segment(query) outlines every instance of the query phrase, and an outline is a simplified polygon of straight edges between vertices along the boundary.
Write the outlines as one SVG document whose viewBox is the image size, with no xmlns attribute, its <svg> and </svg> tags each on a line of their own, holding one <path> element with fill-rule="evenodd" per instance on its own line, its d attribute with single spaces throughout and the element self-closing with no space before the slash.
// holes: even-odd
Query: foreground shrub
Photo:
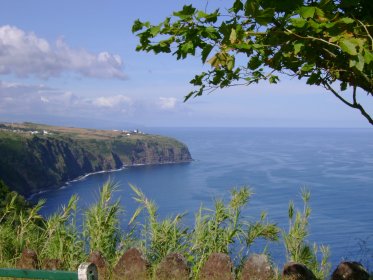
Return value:
<svg viewBox="0 0 373 280">
<path fill-rule="evenodd" d="M 160 219 L 156 204 L 147 198 L 141 190 L 131 185 L 135 199 L 139 205 L 129 221 L 130 231 L 121 231 L 119 216 L 122 211 L 118 200 L 113 202 L 113 193 L 117 186 L 108 180 L 102 187 L 96 202 L 83 213 L 83 223 L 78 227 L 76 220 L 78 213 L 77 207 L 78 197 L 74 195 L 67 205 L 45 220 L 38 214 L 45 201 L 40 202 L 34 206 L 19 210 L 14 205 L 17 195 L 4 206 L 0 216 L 0 266 L 11 267 L 15 265 L 23 249 L 28 248 L 36 252 L 40 260 L 51 259 L 58 259 L 62 270 L 76 270 L 79 263 L 87 260 L 89 253 L 99 250 L 107 261 L 110 272 L 126 248 L 134 246 L 140 249 L 149 261 L 151 268 L 150 273 L 154 275 L 158 264 L 171 253 L 177 253 L 184 256 L 191 270 L 191 278 L 198 278 L 205 263 L 212 253 L 221 253 L 235 255 L 234 262 L 237 266 L 237 274 L 250 253 L 250 248 L 259 238 L 268 242 L 277 241 L 281 232 L 289 261 L 302 263 L 309 267 L 318 279 L 325 279 L 329 272 L 327 247 L 320 247 L 323 257 L 318 261 L 318 249 L 316 245 L 312 247 L 307 243 L 308 231 L 308 221 L 311 211 L 308 205 L 310 192 L 303 192 L 304 210 L 295 212 L 293 202 L 289 207 L 289 231 L 282 231 L 273 223 L 269 222 L 264 212 L 257 221 L 252 221 L 243 215 L 252 195 L 251 189 L 244 187 L 232 190 L 228 201 L 216 198 L 212 209 L 201 206 L 195 216 L 194 227 L 190 229 L 181 224 L 185 214 L 179 214 L 170 218 Z"/>
<path fill-rule="evenodd" d="M 301 263 L 307 266 L 314 274 L 319 279 L 326 279 L 330 272 L 330 265 L 328 261 L 329 257 L 329 248 L 324 246 L 318 247 L 316 243 L 312 246 L 307 242 L 308 232 L 308 223 L 311 212 L 311 208 L 309 206 L 310 192 L 302 189 L 302 199 L 304 204 L 303 211 L 295 210 L 293 202 L 290 202 L 288 211 L 289 223 L 289 228 L 288 232 L 284 231 L 282 233 L 287 255 L 287 260 L 291 262 Z M 319 250 L 321 254 L 321 261 L 318 261 L 318 254 Z"/>
</svg>

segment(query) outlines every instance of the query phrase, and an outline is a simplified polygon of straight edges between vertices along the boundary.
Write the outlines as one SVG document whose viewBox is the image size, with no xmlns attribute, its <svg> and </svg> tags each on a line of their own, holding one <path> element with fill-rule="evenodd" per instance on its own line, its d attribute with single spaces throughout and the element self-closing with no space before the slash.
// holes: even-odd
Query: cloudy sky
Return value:
<svg viewBox="0 0 373 280">
<path fill-rule="evenodd" d="M 0 121 L 29 121 L 60 125 L 107 128 L 125 128 L 133 126 L 151 127 L 168 126 L 197 126 L 300 127 L 369 127 L 367 121 L 356 112 L 348 108 L 322 89 L 308 86 L 302 81 L 284 78 L 280 84 L 273 86 L 264 83 L 250 87 L 238 87 L 224 90 L 183 103 L 183 98 L 192 88 L 187 82 L 204 68 L 199 58 L 177 61 L 171 56 L 135 52 L 137 38 L 130 32 L 133 21 L 138 18 L 156 23 L 189 2 L 182 0 L 141 0 L 131 1 L 115 0 L 99 1 L 93 0 L 65 1 L 35 0 L 31 1 L 3 0 L 0 11 Z"/>
</svg>

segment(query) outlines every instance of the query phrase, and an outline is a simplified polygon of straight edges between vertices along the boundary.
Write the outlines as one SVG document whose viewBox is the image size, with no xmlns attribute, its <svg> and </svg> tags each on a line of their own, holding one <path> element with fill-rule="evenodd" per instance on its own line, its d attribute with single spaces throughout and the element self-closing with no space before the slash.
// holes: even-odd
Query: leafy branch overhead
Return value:
<svg viewBox="0 0 373 280">
<path fill-rule="evenodd" d="M 369 0 L 286 0 L 282 1 L 272 0 L 231 0 L 228 9 L 217 9 L 212 11 L 200 10 L 191 5 L 187 5 L 157 25 L 136 20 L 131 30 L 139 37 L 138 51 L 161 53 L 170 53 L 178 59 L 184 59 L 190 56 L 200 56 L 202 62 L 210 64 L 210 69 L 195 76 L 190 83 L 198 88 L 186 95 L 185 100 L 217 89 L 239 84 L 248 85 L 264 80 L 274 83 L 279 82 L 279 75 L 287 75 L 301 79 L 306 79 L 307 84 L 323 86 L 348 106 L 358 110 L 373 125 L 373 120 L 363 104 L 358 103 L 357 90 L 365 92 L 371 98 L 373 93 L 373 2 Z"/>
</svg>

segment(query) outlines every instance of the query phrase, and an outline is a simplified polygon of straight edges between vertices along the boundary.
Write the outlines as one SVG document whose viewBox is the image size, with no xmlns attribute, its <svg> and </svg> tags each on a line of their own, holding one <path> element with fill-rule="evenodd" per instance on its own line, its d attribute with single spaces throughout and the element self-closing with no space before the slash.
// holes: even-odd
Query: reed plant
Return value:
<svg viewBox="0 0 373 280">
<path fill-rule="evenodd" d="M 44 200 L 40 200 L 37 204 L 32 207 L 28 207 L 21 209 L 17 207 L 16 202 L 18 199 L 18 194 L 12 192 L 10 201 L 9 202 L 2 211 L 0 219 L 0 263 L 6 265 L 14 265 L 22 251 L 26 247 L 37 249 L 43 241 L 42 235 L 43 229 L 42 227 L 43 223 L 43 218 L 38 214 L 45 202 Z"/>
<path fill-rule="evenodd" d="M 192 272 L 197 278 L 201 268 L 211 253 L 223 253 L 230 254 L 234 248 L 240 248 L 240 251 L 235 253 L 235 263 L 243 263 L 244 259 L 248 256 L 250 247 L 254 241 L 260 238 L 273 241 L 278 239 L 279 230 L 275 224 L 266 222 L 264 215 L 260 221 L 251 222 L 247 217 L 242 216 L 242 211 L 247 205 L 252 194 L 252 191 L 246 187 L 232 190 L 230 199 L 228 203 L 224 203 L 222 199 L 216 199 L 214 205 L 213 209 L 201 207 L 196 215 L 194 228 L 191 233 L 189 246 L 190 250 L 190 256 L 192 263 Z"/>
<path fill-rule="evenodd" d="M 130 225 L 136 223 L 140 228 L 140 240 L 142 240 L 141 248 L 145 253 L 153 268 L 166 256 L 171 253 L 180 253 L 186 256 L 188 248 L 188 229 L 184 227 L 180 223 L 184 215 L 183 214 L 179 214 L 174 217 L 161 220 L 159 219 L 158 208 L 155 203 L 147 198 L 142 191 L 133 185 L 129 185 L 134 192 L 134 200 L 138 202 L 139 206 L 134 213 L 129 222 Z M 138 222 L 137 219 L 144 210 L 145 211 L 144 222 Z"/>
<path fill-rule="evenodd" d="M 265 221 L 265 215 L 262 215 L 260 221 L 250 222 L 242 216 L 242 210 L 246 206 L 252 194 L 251 190 L 246 187 L 232 190 L 229 202 L 225 203 L 220 199 L 216 199 L 212 209 L 201 206 L 195 217 L 195 223 L 194 228 L 190 230 L 181 224 L 184 214 L 179 214 L 173 217 L 160 220 L 158 216 L 158 209 L 154 202 L 148 199 L 141 190 L 132 185 L 131 187 L 135 194 L 134 198 L 140 205 L 130 220 L 130 224 L 134 223 L 139 215 L 145 210 L 147 214 L 143 223 L 139 223 L 142 228 L 141 238 L 144 242 L 142 247 L 154 268 L 168 253 L 180 253 L 185 256 L 192 270 L 191 274 L 193 279 L 198 278 L 200 270 L 207 259 L 212 253 L 223 253 L 230 254 L 234 248 L 240 247 L 243 254 L 238 254 L 243 260 L 248 254 L 249 248 L 256 239 L 261 238 L 274 241 L 278 239 L 279 230 L 276 225 Z"/>
<path fill-rule="evenodd" d="M 83 228 L 83 232 L 84 236 L 87 240 L 88 244 L 87 244 L 90 251 L 100 251 L 111 264 L 117 259 L 117 249 L 120 239 L 121 233 L 118 214 L 122 211 L 120 205 L 120 201 L 112 202 L 113 194 L 117 187 L 118 186 L 109 180 L 104 184 L 100 190 L 99 196 L 96 203 L 86 210 Z"/>
<path fill-rule="evenodd" d="M 211 253 L 222 253 L 231 254 L 238 270 L 248 256 L 252 245 L 259 239 L 263 239 L 267 242 L 277 241 L 281 232 L 289 261 L 300 262 L 309 267 L 319 279 L 325 279 L 328 272 L 328 248 L 308 245 L 308 223 L 311 211 L 308 204 L 310 197 L 309 192 L 303 191 L 302 196 L 304 204 L 303 211 L 296 210 L 292 202 L 289 207 L 289 231 L 282 231 L 275 224 L 268 221 L 266 213 L 262 213 L 259 219 L 253 221 L 243 214 L 249 213 L 246 208 L 253 194 L 249 187 L 236 188 L 231 191 L 229 200 L 215 199 L 213 207 L 209 208 L 201 206 L 195 216 L 194 226 L 188 229 L 183 223 L 184 214 L 178 214 L 172 217 L 161 218 L 155 203 L 147 198 L 139 188 L 131 185 L 135 201 L 139 204 L 129 221 L 129 230 L 122 231 L 119 220 L 122 210 L 119 201 L 113 198 L 117 185 L 108 180 L 101 188 L 96 202 L 81 214 L 77 208 L 78 196 L 72 196 L 68 204 L 47 219 L 43 219 L 39 212 L 45 201 L 41 201 L 32 207 L 19 210 L 15 205 L 17 200 L 16 193 L 0 211 L 0 267 L 14 267 L 24 247 L 35 250 L 40 259 L 59 259 L 63 270 L 76 270 L 79 264 L 87 259 L 89 253 L 96 250 L 101 252 L 107 260 L 111 270 L 125 250 L 132 246 L 141 249 L 148 259 L 153 272 L 162 259 L 172 252 L 184 255 L 191 269 L 191 279 L 198 279 L 202 267 Z M 82 223 L 76 223 L 77 216 L 82 214 L 84 218 Z"/>
<path fill-rule="evenodd" d="M 323 245 L 319 246 L 315 243 L 312 246 L 307 240 L 309 233 L 308 226 L 311 213 L 311 209 L 309 205 L 310 196 L 310 192 L 304 189 L 301 191 L 301 197 L 303 201 L 303 210 L 296 210 L 293 201 L 289 203 L 288 213 L 289 221 L 289 228 L 287 232 L 285 231 L 282 232 L 286 253 L 287 260 L 289 261 L 301 263 L 307 266 L 314 274 L 319 279 L 326 279 L 330 272 L 329 253 L 329 248 Z"/>
<path fill-rule="evenodd" d="M 79 264 L 85 260 L 84 247 L 84 243 L 82 236 L 77 227 L 76 220 L 78 196 L 73 195 L 66 206 L 62 207 L 61 211 L 50 216 L 44 223 L 43 238 L 44 241 L 40 250 L 40 255 L 41 259 L 59 259 L 61 262 L 61 268 L 68 270 L 74 270 Z"/>
</svg>

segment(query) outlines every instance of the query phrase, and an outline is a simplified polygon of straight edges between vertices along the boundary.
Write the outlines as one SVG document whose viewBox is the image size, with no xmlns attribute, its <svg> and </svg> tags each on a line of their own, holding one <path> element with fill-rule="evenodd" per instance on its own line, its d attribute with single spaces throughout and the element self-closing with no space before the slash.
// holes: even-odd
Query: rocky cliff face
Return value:
<svg viewBox="0 0 373 280">
<path fill-rule="evenodd" d="M 120 165 L 127 164 L 127 165 L 146 164 L 159 164 L 179 162 L 186 162 L 191 160 L 190 154 L 186 146 L 180 146 L 180 147 L 160 145 L 159 143 L 155 142 L 151 142 L 137 141 L 133 149 L 129 158 L 129 163 L 125 155 L 121 157 L 119 152 L 118 154 L 114 154 L 120 161 Z M 122 158 L 124 162 L 121 161 Z"/>
<path fill-rule="evenodd" d="M 140 164 L 157 164 L 186 162 L 191 161 L 191 155 L 185 145 L 171 138 L 149 135 L 135 137 L 116 137 L 111 139 L 66 137 L 57 136 L 36 136 L 24 138 L 13 138 L 6 139 L 0 137 L 0 178 L 13 189 L 24 195 L 28 195 L 50 187 L 56 187 L 67 181 L 71 180 L 88 173 L 113 169 Z"/>
</svg>

